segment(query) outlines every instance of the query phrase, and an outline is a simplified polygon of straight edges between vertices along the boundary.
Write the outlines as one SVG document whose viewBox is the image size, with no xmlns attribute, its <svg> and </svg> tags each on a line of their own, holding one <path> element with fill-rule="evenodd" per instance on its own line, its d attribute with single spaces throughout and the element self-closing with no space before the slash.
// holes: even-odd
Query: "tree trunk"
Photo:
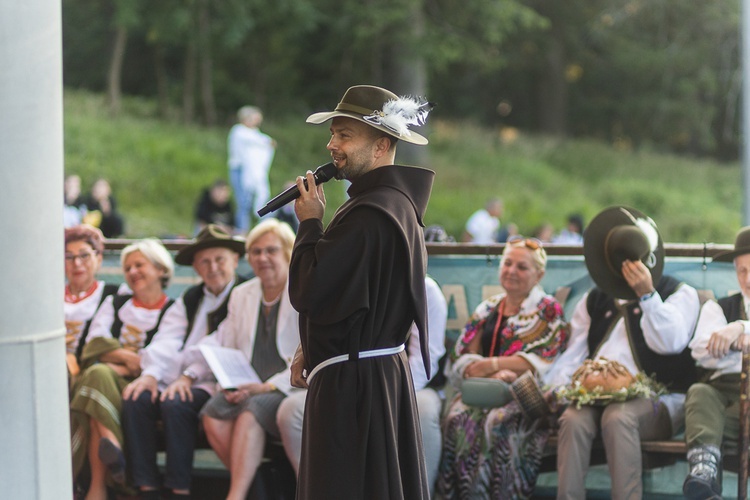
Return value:
<svg viewBox="0 0 750 500">
<path fill-rule="evenodd" d="M 388 89 L 399 95 L 426 96 L 428 79 L 425 60 L 419 49 L 424 32 L 425 22 L 422 1 L 412 3 L 412 11 L 407 26 L 410 30 L 407 43 L 397 43 L 391 46 L 392 74 L 388 81 L 393 81 L 393 89 Z M 398 147 L 398 159 L 399 163 L 418 165 L 424 165 L 429 161 L 428 150 L 423 146 L 417 146 L 401 141 Z M 415 132 L 426 135 L 426 126 L 415 128 Z"/>
<path fill-rule="evenodd" d="M 163 47 L 160 43 L 156 43 L 154 47 L 155 53 L 154 59 L 155 67 L 155 74 L 157 87 L 159 111 L 160 115 L 164 118 L 169 118 L 169 94 L 167 73 L 165 63 L 164 52 Z"/>
<path fill-rule="evenodd" d="M 188 124 L 193 122 L 195 113 L 195 104 L 196 74 L 197 65 L 196 60 L 196 51 L 194 38 L 190 37 L 186 47 L 185 56 L 183 98 L 182 97 L 183 105 L 183 122 Z"/>
<path fill-rule="evenodd" d="M 537 88 L 537 98 L 539 127 L 540 131 L 557 136 L 565 136 L 567 132 L 567 107 L 568 91 L 565 76 L 566 57 L 564 46 L 563 28 L 553 15 L 551 16 L 551 37 L 543 63 L 542 69 Z"/>
<path fill-rule="evenodd" d="M 211 126 L 215 125 L 217 121 L 217 114 L 214 96 L 212 77 L 212 63 L 210 28 L 210 15 L 208 7 L 208 0 L 204 0 L 200 2 L 198 22 L 199 39 L 199 77 L 201 100 L 203 107 L 204 117 L 206 125 Z"/>
<path fill-rule="evenodd" d="M 127 45 L 128 32 L 126 28 L 122 26 L 117 26 L 115 33 L 114 43 L 110 65 L 108 70 L 107 85 L 108 102 L 110 109 L 114 114 L 118 113 L 121 107 L 121 82 L 122 68 Z"/>
</svg>

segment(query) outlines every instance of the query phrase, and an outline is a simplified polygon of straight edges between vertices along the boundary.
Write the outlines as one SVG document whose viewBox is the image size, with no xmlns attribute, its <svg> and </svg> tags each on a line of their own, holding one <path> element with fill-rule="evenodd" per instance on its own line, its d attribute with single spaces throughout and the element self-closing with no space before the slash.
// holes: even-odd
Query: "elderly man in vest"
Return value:
<svg viewBox="0 0 750 500">
<path fill-rule="evenodd" d="M 685 432 L 690 470 L 682 488 L 687 499 L 712 499 L 721 497 L 721 445 L 724 437 L 736 441 L 739 435 L 740 379 L 742 363 L 742 352 L 750 352 L 750 324 L 748 312 L 750 305 L 750 227 L 744 227 L 737 233 L 734 250 L 715 255 L 713 261 L 734 263 L 737 279 L 741 292 L 715 301 L 710 299 L 702 307 L 694 337 L 690 344 L 693 357 L 701 368 L 707 369 L 705 383 L 697 383 L 690 387 L 685 402 Z"/>
<path fill-rule="evenodd" d="M 588 358 L 601 358 L 618 362 L 633 375 L 644 373 L 673 391 L 654 400 L 644 397 L 637 397 L 620 402 L 568 406 L 560 418 L 557 464 L 558 474 L 558 499 L 585 499 L 585 480 L 589 465 L 593 439 L 600 435 L 603 440 L 612 484 L 612 499 L 642 498 L 642 463 L 640 445 L 641 440 L 668 439 L 680 429 L 684 413 L 684 393 L 695 379 L 695 368 L 688 347 L 697 318 L 699 299 L 695 289 L 669 276 L 663 275 L 664 255 L 663 242 L 653 221 L 638 210 L 618 205 L 604 210 L 592 220 L 584 235 L 584 258 L 590 275 L 597 286 L 586 294 L 577 305 L 571 320 L 571 338 L 567 351 L 560 356 L 545 381 L 554 385 L 568 384 L 574 371 Z"/>
<path fill-rule="evenodd" d="M 162 419 L 166 443 L 167 461 L 163 487 L 171 491 L 170 498 L 189 498 L 194 448 L 199 424 L 198 413 L 209 397 L 214 381 L 200 380 L 184 368 L 182 354 L 186 347 L 194 344 L 213 331 L 226 316 L 229 296 L 232 289 L 245 279 L 236 275 L 239 259 L 244 253 L 244 240 L 233 236 L 217 225 L 209 224 L 197 235 L 196 240 L 178 253 L 174 261 L 182 265 L 191 265 L 203 282 L 186 290 L 180 299 L 184 304 L 187 316 L 187 328 L 181 350 L 166 358 L 174 360 L 172 364 L 161 368 L 165 374 L 160 380 L 172 381 L 169 386 L 159 387 L 155 378 L 123 402 L 123 425 L 127 442 L 126 451 L 134 482 L 143 498 L 161 499 L 161 484 L 156 462 L 157 442 L 157 422 Z"/>
</svg>

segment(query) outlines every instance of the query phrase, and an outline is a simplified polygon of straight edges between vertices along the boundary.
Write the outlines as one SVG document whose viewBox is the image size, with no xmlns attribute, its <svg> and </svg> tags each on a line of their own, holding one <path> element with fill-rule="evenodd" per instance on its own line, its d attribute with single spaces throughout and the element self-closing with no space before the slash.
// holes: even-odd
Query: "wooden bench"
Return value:
<svg viewBox="0 0 750 500">
<path fill-rule="evenodd" d="M 750 402 L 748 391 L 750 387 L 749 379 L 750 369 L 750 355 L 744 353 L 742 358 L 740 418 L 740 436 L 737 443 L 727 442 L 722 445 L 722 457 L 725 470 L 736 471 L 738 475 L 737 490 L 737 500 L 747 500 L 748 468 L 749 464 L 748 451 L 750 444 Z M 684 440 L 666 440 L 642 441 L 641 446 L 644 470 L 668 466 L 673 464 L 680 460 L 686 460 L 687 446 Z M 557 437 L 553 435 L 548 441 L 543 454 L 541 472 L 547 472 L 556 471 Z M 602 441 L 596 440 L 592 450 L 591 465 L 597 465 L 607 463 Z"/>
</svg>

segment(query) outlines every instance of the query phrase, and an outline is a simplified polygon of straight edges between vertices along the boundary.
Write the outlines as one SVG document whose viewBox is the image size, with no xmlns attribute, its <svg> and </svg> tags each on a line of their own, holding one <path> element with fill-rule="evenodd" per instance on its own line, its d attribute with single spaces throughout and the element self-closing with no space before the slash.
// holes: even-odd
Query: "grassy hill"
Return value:
<svg viewBox="0 0 750 500">
<path fill-rule="evenodd" d="M 654 152 L 621 150 L 599 142 L 584 140 L 561 141 L 504 130 L 483 129 L 471 124 L 442 121 L 438 109 L 431 115 L 427 166 L 437 173 L 425 223 L 439 224 L 458 239 L 467 218 L 491 196 L 500 196 L 505 202 L 504 222 L 516 222 L 524 235 L 545 222 L 561 229 L 569 212 L 583 213 L 586 222 L 605 206 L 622 203 L 639 209 L 653 217 L 667 242 L 731 242 L 741 222 L 741 175 L 739 165 L 684 158 Z M 80 174 L 86 190 L 99 176 L 109 179 L 125 219 L 128 237 L 191 235 L 194 205 L 202 189 L 219 177 L 226 178 L 226 137 L 229 125 L 212 129 L 157 120 L 155 103 L 127 98 L 121 116 L 110 117 L 102 96 L 68 89 L 65 94 L 65 174 Z M 276 194 L 285 182 L 327 160 L 328 128 L 304 124 L 304 116 L 280 119 L 268 115 L 262 129 L 279 142 L 271 173 L 271 191 Z M 344 183 L 327 183 L 328 219 L 344 198 Z"/>
</svg>

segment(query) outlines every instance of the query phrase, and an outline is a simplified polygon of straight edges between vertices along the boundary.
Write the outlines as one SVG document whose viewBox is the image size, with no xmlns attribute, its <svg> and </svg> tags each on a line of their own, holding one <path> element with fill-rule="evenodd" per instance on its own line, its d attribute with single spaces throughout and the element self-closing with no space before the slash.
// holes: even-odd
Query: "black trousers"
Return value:
<svg viewBox="0 0 750 500">
<path fill-rule="evenodd" d="M 199 411 L 210 396 L 206 391 L 199 389 L 192 389 L 193 401 L 181 401 L 178 396 L 173 400 L 151 402 L 151 393 L 147 391 L 141 394 L 137 400 L 124 400 L 122 407 L 122 420 L 128 466 L 135 486 L 160 487 L 159 474 L 156 458 L 159 438 L 157 424 L 160 419 L 163 423 L 166 453 L 166 470 L 163 487 L 174 490 L 190 489 L 192 469 L 193 455 L 199 427 Z"/>
</svg>

